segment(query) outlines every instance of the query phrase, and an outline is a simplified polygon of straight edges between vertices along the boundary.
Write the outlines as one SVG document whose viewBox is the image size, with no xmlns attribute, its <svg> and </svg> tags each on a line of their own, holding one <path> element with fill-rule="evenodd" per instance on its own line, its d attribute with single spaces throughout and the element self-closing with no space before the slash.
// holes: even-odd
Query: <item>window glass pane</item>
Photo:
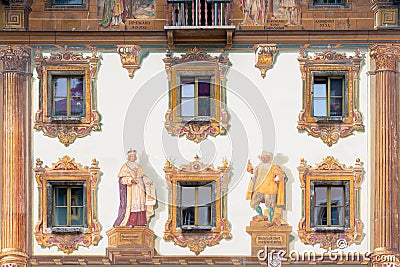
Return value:
<svg viewBox="0 0 400 267">
<path fill-rule="evenodd" d="M 313 90 L 314 97 L 327 97 L 327 86 L 325 81 L 314 81 Z"/>
<path fill-rule="evenodd" d="M 71 78 L 70 84 L 71 90 L 71 97 L 83 97 L 83 77 L 77 77 L 75 78 Z"/>
<path fill-rule="evenodd" d="M 340 97 L 338 98 L 331 98 L 330 101 L 330 116 L 342 116 L 342 98 Z"/>
<path fill-rule="evenodd" d="M 314 116 L 327 116 L 327 99 L 325 98 L 314 98 Z"/>
<path fill-rule="evenodd" d="M 182 189 L 182 206 L 186 207 L 189 206 L 194 206 L 195 204 L 195 187 L 187 187 L 183 186 Z"/>
<path fill-rule="evenodd" d="M 327 205 L 327 187 L 322 187 L 318 186 L 320 187 L 315 187 L 315 201 L 314 205 Z"/>
<path fill-rule="evenodd" d="M 314 224 L 317 225 L 327 225 L 327 207 L 316 207 L 314 210 Z"/>
<path fill-rule="evenodd" d="M 83 0 L 54 0 L 54 4 L 57 5 L 81 5 L 83 4 Z"/>
<path fill-rule="evenodd" d="M 210 97 L 210 84 L 209 80 L 199 80 L 198 83 L 198 96 L 206 96 Z"/>
<path fill-rule="evenodd" d="M 330 83 L 330 95 L 333 96 L 341 96 L 343 95 L 342 84 L 343 81 L 341 77 L 340 79 L 331 78 Z"/>
<path fill-rule="evenodd" d="M 211 206 L 204 206 L 202 207 L 198 207 L 198 225 L 202 225 L 202 226 L 206 225 L 210 225 L 211 223 Z"/>
<path fill-rule="evenodd" d="M 181 110 L 181 115 L 184 116 L 195 116 L 195 103 L 194 98 L 184 98 L 182 99 Z"/>
<path fill-rule="evenodd" d="M 344 210 L 344 207 L 332 207 L 331 210 L 331 225 L 344 225 L 344 218 L 343 214 Z"/>
<path fill-rule="evenodd" d="M 71 98 L 71 116 L 82 116 L 84 115 L 83 108 L 83 99 L 81 98 Z"/>
<path fill-rule="evenodd" d="M 201 206 L 208 205 L 210 204 L 212 200 L 211 195 L 212 194 L 211 190 L 211 186 L 209 185 L 205 186 L 202 186 L 198 187 L 198 205 Z"/>
<path fill-rule="evenodd" d="M 58 206 L 67 206 L 67 188 L 63 188 L 57 187 L 55 189 L 55 205 Z"/>
<path fill-rule="evenodd" d="M 344 206 L 344 187 L 334 186 L 336 187 L 331 187 L 331 205 L 334 206 Z"/>
<path fill-rule="evenodd" d="M 183 208 L 182 211 L 182 225 L 195 225 L 195 208 L 193 207 L 189 207 L 187 208 Z"/>
<path fill-rule="evenodd" d="M 71 226 L 83 226 L 83 211 L 84 211 L 83 207 L 71 207 Z"/>
<path fill-rule="evenodd" d="M 83 206 L 83 188 L 71 188 L 71 206 Z"/>
<path fill-rule="evenodd" d="M 67 116 L 67 98 L 55 98 L 54 115 L 57 116 Z"/>
<path fill-rule="evenodd" d="M 181 97 L 195 97 L 195 85 L 192 81 L 191 83 L 183 83 L 181 86 L 182 90 L 181 95 Z"/>
<path fill-rule="evenodd" d="M 209 116 L 211 115 L 210 108 L 210 98 L 206 97 L 200 97 L 198 100 L 198 116 Z"/>
<path fill-rule="evenodd" d="M 56 207 L 55 210 L 55 226 L 67 226 L 67 207 Z"/>
<path fill-rule="evenodd" d="M 67 95 L 67 78 L 65 77 L 61 77 L 53 76 L 54 86 L 54 97 L 66 97 Z"/>
</svg>

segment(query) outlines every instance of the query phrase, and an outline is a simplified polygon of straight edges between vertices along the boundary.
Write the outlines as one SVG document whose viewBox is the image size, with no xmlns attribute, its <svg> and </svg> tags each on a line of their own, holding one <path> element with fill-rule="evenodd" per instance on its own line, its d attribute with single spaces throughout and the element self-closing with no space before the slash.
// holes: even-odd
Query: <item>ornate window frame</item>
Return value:
<svg viewBox="0 0 400 267">
<path fill-rule="evenodd" d="M 363 236 L 363 225 L 360 219 L 359 209 L 360 205 L 359 193 L 360 189 L 360 184 L 363 172 L 364 171 L 359 158 L 356 159 L 356 163 L 354 167 L 348 167 L 338 162 L 333 156 L 328 156 L 314 167 L 309 166 L 303 158 L 300 161 L 300 166 L 298 167 L 303 199 L 303 207 L 302 218 L 299 223 L 298 236 L 303 243 L 313 245 L 319 243 L 320 247 L 331 250 L 335 249 L 339 247 L 339 240 L 345 240 L 347 245 L 355 243 L 360 243 Z M 326 185 L 336 185 L 341 184 L 345 186 L 346 195 L 345 199 L 347 212 L 346 211 L 345 225 L 342 227 L 317 227 L 313 225 L 312 218 L 312 212 L 311 203 L 313 191 L 312 188 L 315 183 Z"/>
<path fill-rule="evenodd" d="M 35 227 L 35 238 L 39 245 L 46 247 L 57 246 L 59 250 L 69 254 L 78 249 L 79 246 L 89 247 L 91 245 L 97 245 L 100 239 L 100 225 L 97 219 L 97 183 L 100 171 L 97 160 L 93 159 L 90 167 L 86 166 L 84 167 L 68 156 L 65 156 L 57 162 L 52 164 L 52 167 L 42 166 L 43 162 L 39 159 L 36 159 L 35 176 L 38 186 L 39 196 L 38 194 L 39 204 L 39 220 Z M 55 185 L 62 185 L 81 185 L 84 190 L 84 214 L 85 222 L 83 226 L 74 227 L 68 226 L 57 226 L 53 227 L 51 222 L 52 218 L 52 209 L 54 204 L 49 202 L 54 198 L 52 188 Z"/>
<path fill-rule="evenodd" d="M 230 63 L 227 55 L 224 51 L 219 56 L 213 57 L 195 47 L 179 58 L 173 56 L 171 52 L 167 50 L 166 58 L 163 59 L 168 77 L 169 93 L 169 105 L 168 110 L 165 116 L 166 119 L 165 126 L 169 134 L 181 137 L 185 136 L 190 140 L 198 143 L 206 139 L 208 135 L 214 136 L 226 134 L 228 126 L 228 115 L 226 109 L 226 90 L 225 86 L 226 80 L 226 73 Z M 203 76 L 210 77 L 210 85 L 211 116 L 207 119 L 198 119 L 194 117 L 192 120 L 185 120 L 179 114 L 180 107 L 179 98 L 182 78 L 187 77 L 198 77 Z"/>
<path fill-rule="evenodd" d="M 201 163 L 197 155 L 194 161 L 179 168 L 174 166 L 167 160 L 164 170 L 168 187 L 169 197 L 168 219 L 165 225 L 164 240 L 172 240 L 177 245 L 188 248 L 197 255 L 201 252 L 208 246 L 213 246 L 218 244 L 221 239 L 231 239 L 230 224 L 227 219 L 227 200 L 226 198 L 228 179 L 230 168 L 227 161 L 224 160 L 222 166 L 216 169 L 212 166 Z M 178 220 L 180 217 L 178 213 L 179 202 L 178 198 L 180 189 L 179 182 L 199 183 L 210 182 L 215 190 L 214 194 L 215 206 L 212 210 L 215 210 L 213 227 L 210 229 L 193 229 L 189 231 L 183 230 L 179 225 Z"/>
<path fill-rule="evenodd" d="M 44 135 L 51 137 L 57 137 L 62 144 L 68 146 L 74 142 L 76 138 L 81 138 L 90 134 L 92 130 L 95 131 L 100 131 L 100 117 L 96 109 L 97 105 L 96 96 L 96 77 L 100 61 L 98 56 L 96 50 L 92 49 L 92 56 L 84 57 L 81 53 L 80 55 L 67 50 L 57 53 L 53 53 L 48 57 L 43 57 L 39 50 L 34 59 L 39 80 L 39 109 L 36 114 L 35 119 L 34 129 L 43 131 Z M 52 93 L 52 75 L 61 75 L 68 76 L 77 74 L 82 75 L 84 82 L 84 97 L 85 107 L 84 116 L 80 117 L 66 117 L 56 120 L 52 115 L 51 109 Z"/>
<path fill-rule="evenodd" d="M 301 50 L 298 60 L 300 64 L 300 68 L 303 84 L 303 100 L 302 109 L 299 114 L 297 128 L 301 131 L 307 131 L 310 136 L 322 138 L 320 139 L 329 146 L 337 142 L 340 137 L 342 138 L 350 135 L 355 131 L 361 131 L 365 128 L 362 124 L 362 118 L 361 114 L 358 110 L 359 102 L 358 96 L 359 86 L 359 71 L 364 59 L 359 50 L 355 50 L 355 55 L 348 57 L 344 54 L 332 51 L 329 46 L 327 50 L 321 53 L 317 53 L 312 57 L 308 56 L 305 50 Z M 312 102 L 313 86 L 313 79 L 314 75 L 320 75 L 329 76 L 330 72 L 332 74 L 339 74 L 345 77 L 344 86 L 345 90 L 344 95 L 345 99 L 343 107 L 344 115 L 340 118 L 327 117 L 321 119 L 312 115 L 313 106 Z"/>
</svg>

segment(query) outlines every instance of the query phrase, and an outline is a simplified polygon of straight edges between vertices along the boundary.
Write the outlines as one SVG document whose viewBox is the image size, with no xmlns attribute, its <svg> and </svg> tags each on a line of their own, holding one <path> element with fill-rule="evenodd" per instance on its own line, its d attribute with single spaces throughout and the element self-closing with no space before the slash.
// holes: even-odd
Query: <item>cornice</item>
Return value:
<svg viewBox="0 0 400 267">
<path fill-rule="evenodd" d="M 89 44 L 95 46 L 113 46 L 125 44 L 126 45 L 134 44 L 143 46 L 168 47 L 166 32 L 162 31 L 142 32 L 112 31 L 94 31 L 80 32 L 50 31 L 38 32 L 28 31 L 24 32 L 8 31 L 0 31 L 0 45 L 22 44 L 32 46 L 55 45 L 53 44 L 66 45 L 85 45 Z M 363 30 L 361 31 L 236 31 L 233 37 L 233 46 L 260 43 L 293 44 L 349 44 L 353 43 L 358 44 L 384 43 L 397 43 L 400 39 L 400 30 Z M 194 35 L 182 37 L 177 36 L 174 41 L 175 46 L 189 46 L 195 44 L 205 44 L 211 46 L 219 46 L 224 47 L 226 44 L 226 40 L 217 38 L 210 40 L 206 36 Z"/>
</svg>

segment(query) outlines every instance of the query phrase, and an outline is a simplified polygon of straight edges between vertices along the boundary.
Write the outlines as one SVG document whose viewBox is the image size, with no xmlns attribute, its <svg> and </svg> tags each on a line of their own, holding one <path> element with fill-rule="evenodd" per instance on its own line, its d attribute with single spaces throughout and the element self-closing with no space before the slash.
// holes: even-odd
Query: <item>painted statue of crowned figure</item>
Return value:
<svg viewBox="0 0 400 267">
<path fill-rule="evenodd" d="M 246 195 L 246 200 L 250 200 L 250 206 L 259 214 L 253 218 L 253 220 L 268 221 L 270 225 L 288 225 L 282 218 L 282 208 L 285 203 L 285 172 L 277 165 L 272 163 L 273 158 L 273 154 L 269 152 L 264 152 L 257 157 L 260 159 L 259 165 L 254 169 L 250 161 L 248 161 L 247 170 L 252 176 L 249 182 L 248 189 Z M 263 211 L 261 203 L 265 204 L 266 209 Z"/>
<path fill-rule="evenodd" d="M 114 226 L 128 226 L 132 227 L 139 226 L 146 226 L 150 218 L 154 213 L 154 206 L 156 202 L 155 189 L 154 185 L 151 179 L 147 177 L 142 167 L 136 161 L 136 150 L 128 150 L 128 160 L 121 168 L 118 174 L 119 183 L 120 203 L 117 220 L 114 222 Z"/>
</svg>

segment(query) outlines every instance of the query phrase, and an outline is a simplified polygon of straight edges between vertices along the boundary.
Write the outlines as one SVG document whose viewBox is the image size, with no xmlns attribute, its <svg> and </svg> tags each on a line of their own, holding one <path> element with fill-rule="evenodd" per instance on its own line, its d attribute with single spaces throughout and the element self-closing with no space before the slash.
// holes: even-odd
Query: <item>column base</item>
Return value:
<svg viewBox="0 0 400 267">
<path fill-rule="evenodd" d="M 2 256 L 0 260 L 0 267 L 26 267 L 28 262 L 29 256 L 25 253 L 19 251 L 3 249 L 1 252 Z"/>
<path fill-rule="evenodd" d="M 386 248 L 380 247 L 382 248 L 376 248 L 373 253 L 371 257 L 371 261 L 374 267 L 400 266 L 400 256 L 399 251 L 393 248 Z"/>
</svg>

